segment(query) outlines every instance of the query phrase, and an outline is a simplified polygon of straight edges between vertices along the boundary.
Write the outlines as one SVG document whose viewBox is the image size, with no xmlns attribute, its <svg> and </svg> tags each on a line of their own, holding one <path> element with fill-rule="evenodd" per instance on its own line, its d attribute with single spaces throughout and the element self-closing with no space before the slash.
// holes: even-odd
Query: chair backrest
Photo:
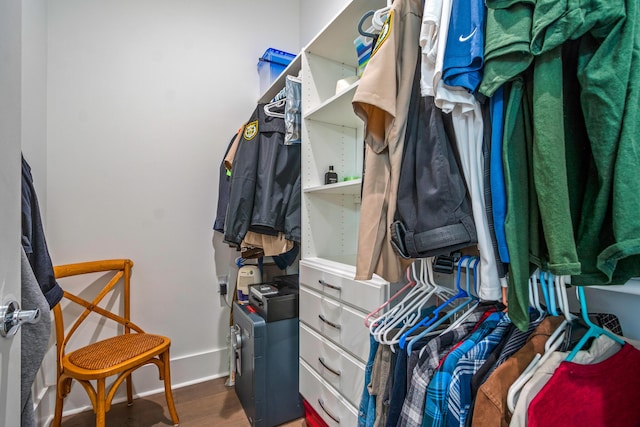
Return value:
<svg viewBox="0 0 640 427">
<path fill-rule="evenodd" d="M 93 312 L 112 320 L 124 326 L 124 333 L 129 333 L 132 329 L 140 334 L 144 332 L 141 328 L 130 321 L 130 280 L 133 261 L 126 259 L 116 259 L 110 260 L 94 261 L 55 266 L 54 271 L 56 279 L 87 274 L 112 271 L 115 273 L 94 299 L 90 302 L 68 291 L 64 290 L 64 297 L 73 302 L 85 308 L 65 335 L 65 330 L 62 309 L 60 303 L 53 308 L 55 320 L 58 375 L 62 370 L 62 360 L 65 354 L 65 348 L 71 337 L 86 318 Z M 123 285 L 122 297 L 124 304 L 123 316 L 118 315 L 98 306 L 101 301 L 120 281 Z"/>
</svg>

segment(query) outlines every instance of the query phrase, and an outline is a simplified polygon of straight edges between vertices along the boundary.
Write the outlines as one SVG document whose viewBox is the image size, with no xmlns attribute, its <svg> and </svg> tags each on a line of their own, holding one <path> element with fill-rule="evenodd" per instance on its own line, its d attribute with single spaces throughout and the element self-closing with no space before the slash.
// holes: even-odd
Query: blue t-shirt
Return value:
<svg viewBox="0 0 640 427">
<path fill-rule="evenodd" d="M 482 71 L 484 60 L 484 29 L 486 17 L 486 10 L 483 0 L 453 0 L 446 45 L 443 62 L 443 82 L 450 86 L 457 86 L 465 88 L 471 92 L 476 91 L 482 79 Z"/>
</svg>

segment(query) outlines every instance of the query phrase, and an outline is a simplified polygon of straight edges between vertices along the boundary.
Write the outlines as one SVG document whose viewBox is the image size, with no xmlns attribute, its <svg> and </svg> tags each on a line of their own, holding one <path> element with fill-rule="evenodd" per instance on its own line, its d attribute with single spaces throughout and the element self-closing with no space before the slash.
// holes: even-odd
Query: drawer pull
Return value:
<svg viewBox="0 0 640 427">
<path fill-rule="evenodd" d="M 325 408 L 323 400 L 320 398 L 318 398 L 318 402 L 320 406 L 327 415 L 334 421 L 339 424 L 340 422 L 340 418 L 334 415 Z"/>
<path fill-rule="evenodd" d="M 318 316 L 321 321 L 334 328 L 338 330 L 342 329 L 341 328 L 341 325 L 337 324 L 327 320 L 322 314 L 319 314 Z"/>
<path fill-rule="evenodd" d="M 341 371 L 333 369 L 327 365 L 322 357 L 319 357 L 318 360 L 323 367 L 332 373 L 337 376 L 339 376 L 341 375 Z"/>
<path fill-rule="evenodd" d="M 339 291 L 341 291 L 341 287 L 328 283 L 321 279 L 317 281 L 323 286 L 326 287 Z"/>
</svg>

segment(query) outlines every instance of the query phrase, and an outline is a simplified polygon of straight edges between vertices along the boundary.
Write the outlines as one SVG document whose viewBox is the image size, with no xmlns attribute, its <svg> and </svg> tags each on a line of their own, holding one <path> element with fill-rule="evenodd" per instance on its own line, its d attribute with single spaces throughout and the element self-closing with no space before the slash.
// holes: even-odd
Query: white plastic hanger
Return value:
<svg viewBox="0 0 640 427">
<path fill-rule="evenodd" d="M 441 333 L 442 334 L 455 328 L 465 320 L 474 310 L 478 306 L 480 301 L 477 296 L 472 294 L 470 288 L 470 276 L 468 268 L 474 257 L 468 258 L 463 256 L 458 262 L 458 273 L 460 268 L 464 263 L 465 260 L 467 260 L 465 267 L 467 269 L 466 274 L 466 287 L 467 293 L 473 297 L 474 303 L 470 306 L 467 309 L 462 315 Z M 476 258 L 472 267 L 474 282 L 474 289 L 477 289 L 477 285 L 478 279 L 477 274 L 477 267 L 481 259 Z M 414 339 L 410 340 L 407 346 L 407 352 L 411 353 L 413 346 L 422 336 L 418 336 Z M 441 319 L 433 325 L 434 328 L 440 325 L 438 323 L 443 323 L 449 316 L 441 318 Z M 419 356 L 421 357 L 426 348 L 426 346 L 420 350 Z M 455 315 L 455 310 L 452 314 L 450 315 Z"/>
<path fill-rule="evenodd" d="M 276 101 L 265 104 L 263 108 L 265 114 L 272 117 L 282 118 L 286 117 L 284 113 L 275 112 L 271 111 L 271 108 L 280 108 L 284 107 L 286 102 L 286 98 L 281 98 Z"/>
<path fill-rule="evenodd" d="M 399 324 L 404 321 L 411 321 L 417 309 L 422 306 L 431 295 L 432 287 L 427 283 L 422 280 L 416 269 L 416 263 L 422 263 L 422 260 L 417 260 L 410 266 L 413 281 L 417 283 L 397 304 L 377 318 L 375 322 L 370 322 L 369 329 L 374 338 L 380 342 L 381 337 L 387 329 Z"/>
<path fill-rule="evenodd" d="M 469 276 L 470 276 L 469 265 L 471 262 L 477 260 L 473 257 L 463 256 L 458 262 L 458 267 L 456 281 L 456 287 L 458 292 L 442 304 L 436 308 L 430 316 L 414 326 L 400 338 L 400 346 L 403 347 L 407 342 L 407 353 L 411 352 L 413 345 L 428 334 L 434 331 L 436 328 L 475 300 L 469 293 L 460 287 L 460 276 L 462 264 L 466 261 L 467 275 L 467 288 L 470 293 Z M 461 301 L 458 306 L 449 311 L 445 316 L 438 318 L 440 311 L 448 306 L 455 301 Z M 417 335 L 412 337 L 409 335 L 421 326 L 426 326 L 425 330 Z M 478 266 L 476 261 L 475 266 Z"/>
<path fill-rule="evenodd" d="M 432 281 L 432 277 L 428 271 L 428 267 L 431 263 L 431 259 L 422 259 L 418 261 L 420 264 L 420 271 L 417 280 L 420 285 L 418 295 L 407 295 L 401 302 L 401 309 L 396 312 L 383 324 L 373 332 L 374 337 L 378 342 L 388 345 L 393 345 L 398 343 L 401 335 L 407 329 L 413 326 L 422 316 L 422 311 L 427 305 L 429 301 L 439 289 Z"/>
<path fill-rule="evenodd" d="M 507 404 L 511 412 L 513 412 L 517 403 L 517 398 L 525 384 L 531 379 L 539 367 L 548 360 L 551 355 L 561 347 L 568 332 L 568 325 L 577 318 L 570 311 L 566 289 L 566 276 L 556 276 L 553 280 L 549 280 L 549 283 L 553 283 L 553 288 L 550 289 L 551 293 L 555 292 L 557 295 L 559 307 L 565 318 L 558 327 L 546 341 L 544 354 L 537 354 L 532 361 L 518 378 L 514 382 L 509 389 L 507 397 Z"/>
<path fill-rule="evenodd" d="M 536 270 L 529 278 L 528 283 L 529 287 L 529 291 L 530 305 L 535 308 L 538 313 L 538 319 L 536 320 L 540 320 L 546 315 L 545 311 L 542 307 L 540 301 L 539 295 L 537 278 L 538 270 Z"/>
<path fill-rule="evenodd" d="M 395 305 L 377 317 L 374 322 L 369 322 L 370 333 L 376 337 L 376 331 L 381 331 L 385 324 L 386 324 L 393 320 L 396 315 L 406 309 L 406 305 L 410 303 L 416 297 L 422 294 L 423 292 L 428 291 L 421 282 L 416 271 L 416 261 L 407 269 L 407 276 L 410 283 L 414 283 L 413 288 Z"/>
<path fill-rule="evenodd" d="M 433 259 L 423 262 L 423 267 L 421 271 L 423 275 L 422 280 L 427 281 L 433 290 L 429 299 L 434 296 L 443 297 L 447 298 L 453 296 L 453 291 L 447 288 L 441 286 L 436 283 L 433 276 Z M 418 320 L 422 321 L 424 318 L 422 315 L 422 306 L 415 320 L 410 323 L 405 323 L 400 327 L 393 330 L 394 334 L 390 337 L 389 335 L 391 331 L 389 330 L 385 333 L 384 340 L 388 343 L 393 344 L 397 344 L 405 340 L 409 334 L 407 330 L 416 328 L 416 324 Z M 430 316 L 434 315 L 437 316 L 435 309 Z"/>
<path fill-rule="evenodd" d="M 364 324 L 368 329 L 371 325 L 371 321 L 376 322 L 379 318 L 378 314 L 383 310 L 391 303 L 417 284 L 417 283 L 413 278 L 411 274 L 411 265 L 406 271 L 407 284 L 405 285 L 392 296 L 388 299 L 381 305 L 374 310 L 367 314 L 364 320 Z"/>
</svg>

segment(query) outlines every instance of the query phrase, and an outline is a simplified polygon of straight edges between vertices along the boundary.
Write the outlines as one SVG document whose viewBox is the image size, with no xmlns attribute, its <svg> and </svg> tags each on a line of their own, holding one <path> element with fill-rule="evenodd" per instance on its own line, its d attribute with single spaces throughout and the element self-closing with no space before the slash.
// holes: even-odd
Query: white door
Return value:
<svg viewBox="0 0 640 427">
<path fill-rule="evenodd" d="M 20 272 L 20 235 L 21 171 L 20 166 L 21 130 L 21 57 L 22 53 L 21 34 L 21 2 L 17 0 L 2 0 L 0 4 L 0 229 L 0 306 L 11 300 L 20 301 L 21 295 Z M 0 427 L 20 426 L 20 331 L 15 336 L 8 338 L 0 337 Z"/>
</svg>

